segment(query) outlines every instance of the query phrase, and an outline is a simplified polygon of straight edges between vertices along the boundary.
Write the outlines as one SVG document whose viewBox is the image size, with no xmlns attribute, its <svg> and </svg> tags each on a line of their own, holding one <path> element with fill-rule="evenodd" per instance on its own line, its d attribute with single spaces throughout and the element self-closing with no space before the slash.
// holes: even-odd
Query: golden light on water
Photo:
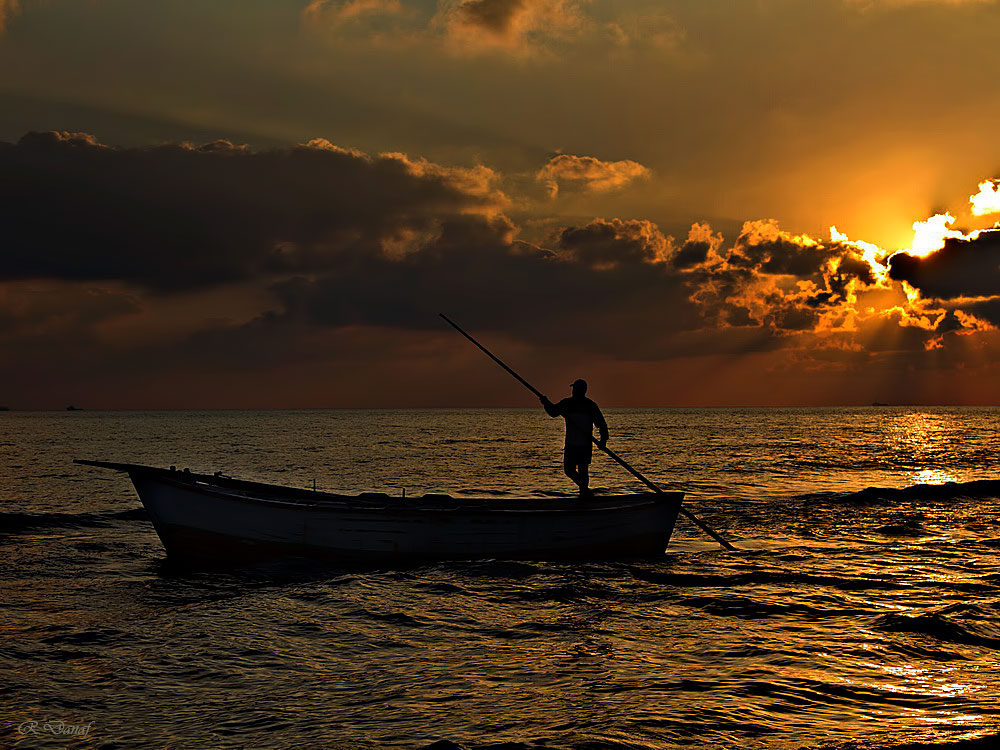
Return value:
<svg viewBox="0 0 1000 750">
<path fill-rule="evenodd" d="M 912 666 L 897 666 L 885 665 L 880 668 L 887 674 L 901 682 L 901 684 L 884 684 L 878 687 L 896 693 L 908 693 L 917 692 L 929 697 L 955 697 L 965 694 L 975 688 L 969 685 L 949 680 L 948 673 L 956 670 L 941 667 L 927 668 Z M 927 720 L 934 721 L 933 717 Z"/>
<path fill-rule="evenodd" d="M 949 432 L 948 420 L 936 415 L 916 412 L 902 415 L 885 425 L 886 439 L 896 454 L 912 456 L 923 464 L 924 459 L 934 457 L 948 451 L 947 441 Z M 925 484 L 934 485 L 963 481 L 963 477 L 948 469 L 937 466 L 926 466 L 921 469 L 908 474 L 907 479 L 908 484 Z"/>
<path fill-rule="evenodd" d="M 956 482 L 960 479 L 956 474 L 940 469 L 924 469 L 912 475 L 912 482 L 915 484 L 944 484 L 948 482 Z"/>
<path fill-rule="evenodd" d="M 934 442 L 934 434 L 942 429 L 939 421 L 921 412 L 903 415 L 889 427 L 889 440 L 900 448 L 924 450 L 930 448 Z"/>
</svg>

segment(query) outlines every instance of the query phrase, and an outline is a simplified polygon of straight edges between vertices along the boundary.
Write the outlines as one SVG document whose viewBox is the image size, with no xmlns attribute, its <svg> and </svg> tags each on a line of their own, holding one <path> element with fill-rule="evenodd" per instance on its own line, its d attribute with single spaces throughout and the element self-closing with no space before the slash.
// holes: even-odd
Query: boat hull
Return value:
<svg viewBox="0 0 1000 750">
<path fill-rule="evenodd" d="M 371 494 L 347 496 L 129 465 L 113 465 L 127 472 L 171 560 L 186 562 L 240 562 L 296 556 L 340 562 L 378 563 L 408 561 L 471 559 L 598 559 L 653 556 L 664 553 L 679 510 L 682 493 L 650 493 L 592 498 L 458 499 L 436 494 L 408 499 Z"/>
</svg>

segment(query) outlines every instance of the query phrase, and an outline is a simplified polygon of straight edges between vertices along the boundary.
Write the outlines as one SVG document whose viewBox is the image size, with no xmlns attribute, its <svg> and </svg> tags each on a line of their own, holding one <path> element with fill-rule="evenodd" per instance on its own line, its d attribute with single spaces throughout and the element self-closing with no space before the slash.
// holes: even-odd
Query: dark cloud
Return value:
<svg viewBox="0 0 1000 750">
<path fill-rule="evenodd" d="M 473 0 L 461 4 L 460 13 L 466 22 L 480 26 L 494 33 L 504 33 L 509 29 L 514 19 L 524 8 L 525 0 Z"/>
<path fill-rule="evenodd" d="M 440 218 L 489 209 L 503 198 L 491 190 L 489 169 L 451 169 L 393 154 L 372 158 L 318 141 L 294 148 L 256 151 L 220 140 L 198 148 L 183 144 L 127 149 L 105 147 L 87 134 L 30 133 L 14 145 L 0 143 L 0 241 L 3 247 L 0 280 L 39 277 L 84 280 L 122 280 L 160 291 L 201 287 L 269 274 L 319 271 L 337 264 L 340 253 L 376 252 L 396 247 L 423 233 L 433 234 Z"/>
<path fill-rule="evenodd" d="M 839 251 L 837 255 L 838 261 L 836 272 L 830 275 L 833 284 L 841 291 L 850 279 L 855 279 L 867 286 L 875 285 L 877 281 L 871 265 L 864 259 L 845 251 L 844 246 L 837 246 Z"/>
<path fill-rule="evenodd" d="M 962 331 L 965 327 L 957 314 L 953 311 L 947 311 L 941 318 L 935 328 L 935 333 L 940 334 L 944 334 Z"/>
<path fill-rule="evenodd" d="M 729 263 L 735 266 L 755 269 L 764 274 L 810 277 L 821 271 L 827 260 L 835 254 L 835 249 L 816 243 L 810 243 L 780 230 L 775 222 L 746 222 L 729 256 Z"/>
<path fill-rule="evenodd" d="M 889 260 L 889 274 L 892 279 L 905 281 L 920 291 L 922 296 L 946 300 L 962 297 L 988 297 L 1000 294 L 1000 229 L 981 232 L 975 239 L 948 238 L 943 248 L 922 258 L 903 252 L 892 255 Z"/>
<path fill-rule="evenodd" d="M 633 238 L 619 238 L 623 252 L 614 256 L 617 262 L 595 267 L 559 246 L 553 251 L 510 241 L 507 220 L 468 216 L 445 222 L 439 235 L 417 251 L 395 259 L 380 255 L 357 256 L 352 263 L 313 279 L 297 278 L 274 287 L 286 320 L 325 326 L 371 325 L 401 328 L 439 330 L 441 323 L 436 313 L 444 311 L 478 330 L 500 331 L 530 342 L 643 358 L 669 356 L 663 340 L 678 331 L 700 327 L 701 320 L 684 283 L 663 263 L 650 263 L 635 248 Z M 611 245 L 604 244 L 603 250 L 613 256 Z"/>
<path fill-rule="evenodd" d="M 391 354 L 364 345 L 366 330 L 381 342 L 428 342 L 446 331 L 436 313 L 445 312 L 473 331 L 512 339 L 535 353 L 646 363 L 688 357 L 788 351 L 795 357 L 816 348 L 818 358 L 869 346 L 877 355 L 940 348 L 994 319 L 997 311 L 984 303 L 977 308 L 907 307 L 873 327 L 874 309 L 861 295 L 888 295 L 878 309 L 907 304 L 899 289 L 891 290 L 850 242 L 823 242 L 785 232 L 773 221 L 748 222 L 730 245 L 706 223 L 694 224 L 682 244 L 645 219 L 597 218 L 558 228 L 534 244 L 519 239 L 520 228 L 501 212 L 507 199 L 494 188 L 500 177 L 487 168 L 457 169 L 396 154 L 369 157 L 319 140 L 300 147 L 259 151 L 220 140 L 199 147 L 177 144 L 131 149 L 106 147 L 87 134 L 34 133 L 14 145 L 0 144 L 0 166 L 10 178 L 0 186 L 0 295 L 0 325 L 13 332 L 4 340 L 42 361 L 41 349 L 73 348 L 94 374 L 104 369 L 136 372 L 167 361 L 180 370 L 204 363 L 218 371 L 276 370 L 284 366 L 376 360 Z M 210 310 L 188 314 L 170 326 L 186 299 L 208 300 Z M 124 363 L 89 359 L 85 349 L 108 352 L 117 347 Z M 47 297 L 21 293 L 38 279 L 47 280 Z M 146 330 L 163 333 L 154 345 Z"/>
<path fill-rule="evenodd" d="M 965 303 L 962 307 L 963 311 L 1000 328 L 1000 296 L 985 300 Z"/>
<path fill-rule="evenodd" d="M 616 266 L 622 263 L 653 262 L 665 260 L 671 248 L 670 242 L 651 221 L 639 220 L 625 220 L 615 219 L 596 219 L 581 227 L 569 227 L 562 230 L 556 239 L 558 249 L 578 262 L 593 266 Z"/>
<path fill-rule="evenodd" d="M 873 283 L 872 269 L 849 247 L 818 242 L 782 231 L 775 222 L 747 222 L 731 248 L 706 224 L 695 224 L 681 247 L 649 220 L 602 218 L 558 230 L 542 248 L 513 241 L 518 229 L 498 210 L 506 198 L 492 188 L 496 175 L 488 168 L 456 169 L 391 153 L 374 158 L 320 141 L 293 148 L 258 151 L 219 140 L 199 147 L 182 144 L 130 149 L 106 147 L 85 133 L 30 133 L 16 145 L 0 144 L 0 167 L 9 178 L 0 187 L 0 232 L 4 245 L 0 281 L 33 278 L 119 281 L 161 293 L 220 286 L 247 279 L 271 287 L 277 319 L 327 327 L 366 325 L 412 328 L 436 327 L 436 312 L 444 307 L 483 327 L 512 331 L 529 339 L 574 342 L 589 349 L 642 350 L 641 356 L 662 355 L 670 334 L 706 326 L 761 327 L 778 332 L 801 332 L 814 326 L 822 313 L 843 304 L 855 286 Z M 655 334 L 622 335 L 652 326 Z"/>
<path fill-rule="evenodd" d="M 124 315 L 133 314 L 142 309 L 139 301 L 131 294 L 106 289 L 85 287 L 58 282 L 41 284 L 13 284 L 0 287 L 0 340 L 35 338 L 47 338 L 53 334 L 79 336 L 85 335 L 95 324 Z"/>
<path fill-rule="evenodd" d="M 814 328 L 818 320 L 818 315 L 808 300 L 802 305 L 792 305 L 784 304 L 781 298 L 774 299 L 773 311 L 765 317 L 764 323 L 776 329 L 786 331 L 809 331 Z"/>
<path fill-rule="evenodd" d="M 671 262 L 675 268 L 684 270 L 707 263 L 710 253 L 718 253 L 724 241 L 723 234 L 714 232 L 709 224 L 697 222 L 691 226 L 686 242 L 672 255 Z"/>
<path fill-rule="evenodd" d="M 18 0 L 0 0 L 0 35 L 4 32 L 9 19 L 10 19 L 19 13 L 19 4 Z"/>
</svg>

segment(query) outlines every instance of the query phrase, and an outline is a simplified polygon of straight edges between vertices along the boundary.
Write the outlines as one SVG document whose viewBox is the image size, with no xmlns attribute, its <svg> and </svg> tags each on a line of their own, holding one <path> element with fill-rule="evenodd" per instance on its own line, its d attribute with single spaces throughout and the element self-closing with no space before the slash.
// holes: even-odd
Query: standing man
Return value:
<svg viewBox="0 0 1000 750">
<path fill-rule="evenodd" d="M 544 395 L 540 400 L 547 414 L 551 417 L 563 416 L 566 421 L 566 431 L 564 461 L 565 474 L 579 486 L 581 496 L 588 497 L 594 495 L 589 488 L 589 466 L 592 456 L 592 438 L 594 426 L 598 427 L 600 434 L 598 445 L 603 449 L 609 437 L 607 424 L 597 404 L 586 396 L 587 382 L 579 378 L 571 386 L 573 395 L 554 404 Z"/>
</svg>

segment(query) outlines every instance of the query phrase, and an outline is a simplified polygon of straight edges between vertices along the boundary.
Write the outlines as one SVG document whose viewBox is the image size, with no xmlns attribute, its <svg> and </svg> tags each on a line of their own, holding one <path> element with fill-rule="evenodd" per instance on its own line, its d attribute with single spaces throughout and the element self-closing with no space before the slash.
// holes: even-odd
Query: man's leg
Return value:
<svg viewBox="0 0 1000 750">
<path fill-rule="evenodd" d="M 576 451 L 567 450 L 564 459 L 564 469 L 567 476 L 576 483 L 582 496 L 589 496 L 592 494 L 589 489 L 589 469 L 587 457 Z"/>
<path fill-rule="evenodd" d="M 588 497 L 592 497 L 593 493 L 589 488 L 589 468 L 592 458 L 592 450 L 589 444 L 581 450 L 578 456 L 578 474 L 580 478 L 578 482 L 580 489 L 581 496 Z"/>
<path fill-rule="evenodd" d="M 564 470 L 566 475 L 575 483 L 580 487 L 581 478 L 577 468 L 577 462 L 576 457 L 572 455 L 570 451 L 566 451 L 564 458 Z"/>
</svg>

